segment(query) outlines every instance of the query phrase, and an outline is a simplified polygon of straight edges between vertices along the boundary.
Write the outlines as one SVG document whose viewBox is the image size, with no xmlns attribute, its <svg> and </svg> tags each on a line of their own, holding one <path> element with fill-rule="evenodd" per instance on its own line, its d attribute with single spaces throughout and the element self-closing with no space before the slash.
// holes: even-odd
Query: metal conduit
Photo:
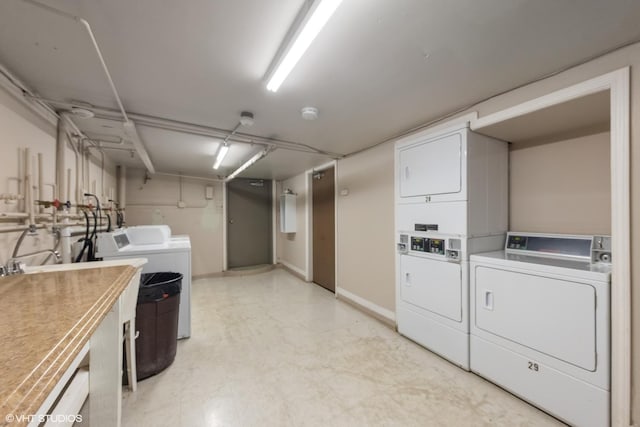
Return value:
<svg viewBox="0 0 640 427">
<path fill-rule="evenodd" d="M 266 137 L 213 127 L 190 123 L 177 120 L 143 114 L 137 113 L 129 113 L 129 118 L 133 119 L 137 124 L 155 128 L 217 138 L 224 138 L 229 137 L 228 141 L 250 144 L 257 144 L 267 146 L 274 146 L 284 149 L 323 155 L 337 159 L 344 157 L 344 154 L 321 150 L 306 144 L 274 138 Z M 120 113 L 116 110 L 105 107 L 90 105 L 85 108 L 90 108 L 95 114 L 96 118 L 119 121 L 122 120 Z M 29 98 L 66 108 L 72 108 L 74 104 L 67 102 L 28 95 Z"/>
</svg>

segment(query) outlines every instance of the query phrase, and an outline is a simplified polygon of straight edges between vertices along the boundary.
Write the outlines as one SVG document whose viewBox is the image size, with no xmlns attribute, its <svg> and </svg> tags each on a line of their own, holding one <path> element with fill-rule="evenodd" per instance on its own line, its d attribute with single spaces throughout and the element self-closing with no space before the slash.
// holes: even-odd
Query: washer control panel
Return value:
<svg viewBox="0 0 640 427">
<path fill-rule="evenodd" d="M 570 235 L 508 232 L 504 250 L 509 253 L 516 253 L 524 255 L 559 258 L 564 258 L 589 262 L 594 263 L 611 263 L 611 236 Z"/>
</svg>

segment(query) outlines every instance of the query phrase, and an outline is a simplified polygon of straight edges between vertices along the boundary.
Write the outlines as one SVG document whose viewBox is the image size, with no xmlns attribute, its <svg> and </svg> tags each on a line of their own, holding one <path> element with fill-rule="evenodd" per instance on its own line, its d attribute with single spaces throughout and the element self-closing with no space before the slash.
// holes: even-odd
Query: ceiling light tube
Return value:
<svg viewBox="0 0 640 427">
<path fill-rule="evenodd" d="M 268 81 L 267 88 L 269 91 L 276 92 L 310 45 L 343 0 L 316 0 L 299 26 L 283 56 L 280 56 L 276 66 Z"/>
<path fill-rule="evenodd" d="M 213 166 L 213 169 L 218 169 L 220 166 L 223 160 L 227 154 L 229 150 L 229 146 L 225 143 L 224 144 L 220 146 L 216 159 Z"/>
<path fill-rule="evenodd" d="M 225 182 L 228 182 L 235 178 L 235 177 L 254 164 L 258 161 L 266 156 L 271 150 L 270 148 L 265 148 L 265 149 L 257 153 L 248 160 L 225 179 Z"/>
</svg>

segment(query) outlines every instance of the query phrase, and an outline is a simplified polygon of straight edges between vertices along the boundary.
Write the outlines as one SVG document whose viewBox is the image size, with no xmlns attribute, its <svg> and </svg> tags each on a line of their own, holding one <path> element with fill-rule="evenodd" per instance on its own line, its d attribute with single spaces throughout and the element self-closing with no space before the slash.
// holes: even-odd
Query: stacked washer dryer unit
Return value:
<svg viewBox="0 0 640 427">
<path fill-rule="evenodd" d="M 611 244 L 609 236 L 586 236 L 552 235 L 509 232 L 504 250 L 471 256 L 471 370 L 481 375 L 572 425 L 601 427 L 609 425 L 610 403 L 610 315 L 609 311 Z"/>
<path fill-rule="evenodd" d="M 467 126 L 459 126 L 434 134 L 420 134 L 398 141 L 395 148 L 395 213 L 397 246 L 396 265 L 396 307 L 398 332 L 469 371 L 469 285 L 468 262 L 470 253 L 501 249 L 508 223 L 508 143 L 471 132 Z"/>
</svg>

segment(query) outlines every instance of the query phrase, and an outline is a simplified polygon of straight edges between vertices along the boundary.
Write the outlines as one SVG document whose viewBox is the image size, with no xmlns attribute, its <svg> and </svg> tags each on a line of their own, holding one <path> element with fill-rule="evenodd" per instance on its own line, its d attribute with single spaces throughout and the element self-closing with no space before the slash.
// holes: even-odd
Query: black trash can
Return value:
<svg viewBox="0 0 640 427">
<path fill-rule="evenodd" d="M 136 360 L 137 378 L 141 380 L 156 374 L 168 367 L 174 360 L 176 355 L 180 296 L 183 275 L 179 273 L 168 272 L 142 273 L 136 309 L 136 327 L 138 334 L 136 341 Z"/>
</svg>

